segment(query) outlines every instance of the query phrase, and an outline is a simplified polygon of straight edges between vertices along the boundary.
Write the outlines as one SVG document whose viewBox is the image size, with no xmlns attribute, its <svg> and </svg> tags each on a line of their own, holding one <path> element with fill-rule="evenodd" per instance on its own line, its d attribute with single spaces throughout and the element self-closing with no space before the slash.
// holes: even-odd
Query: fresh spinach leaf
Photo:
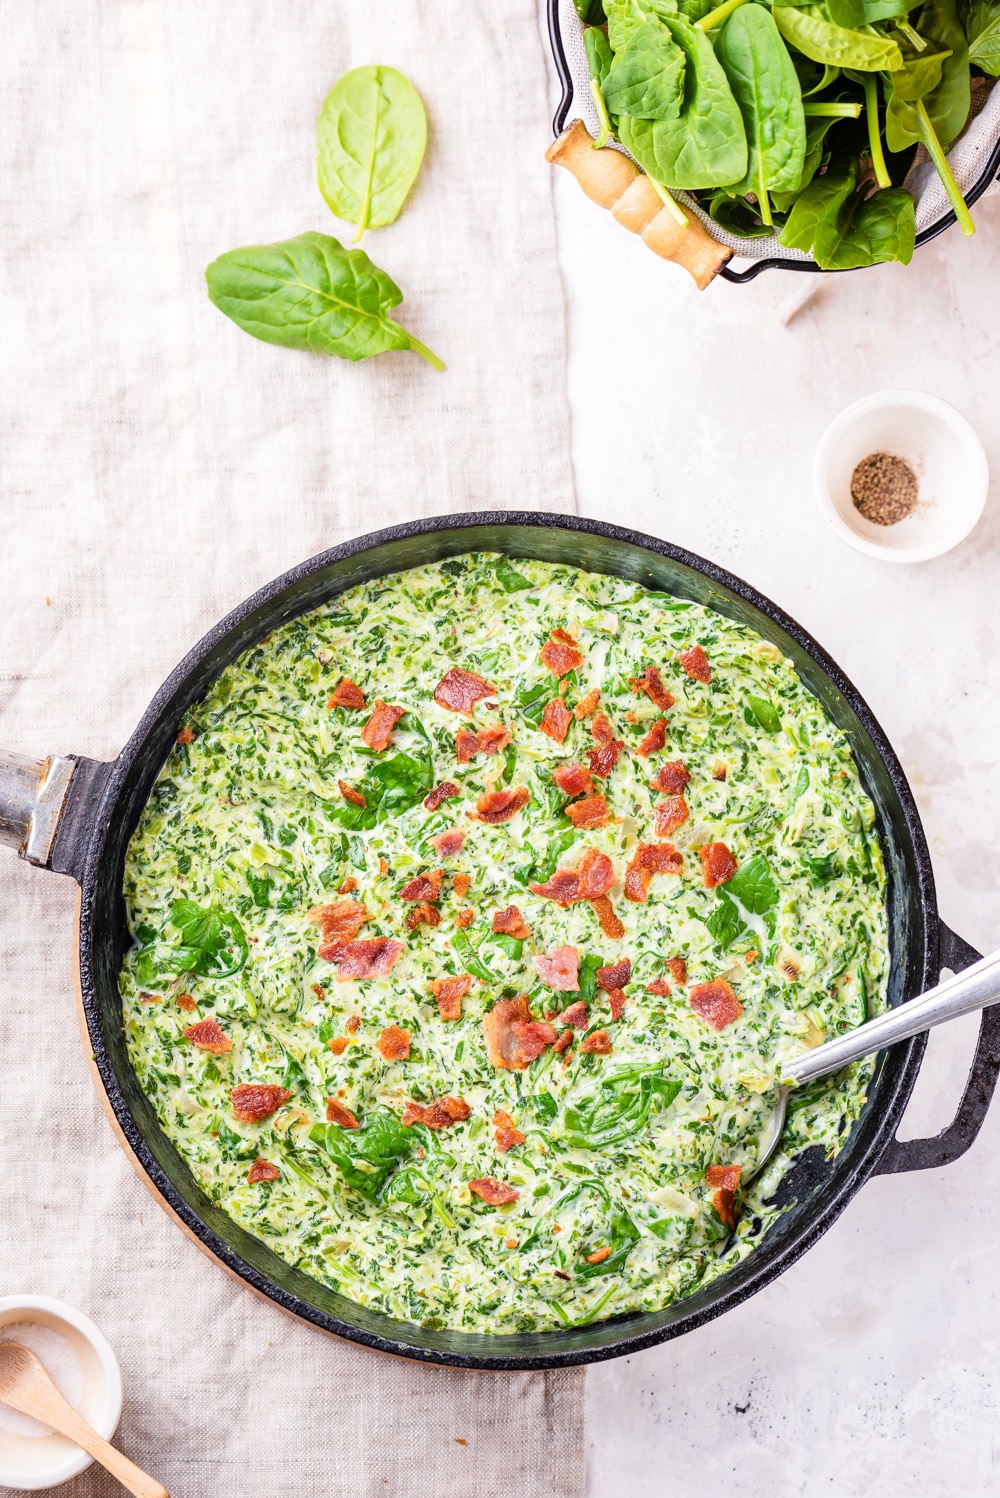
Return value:
<svg viewBox="0 0 1000 1498">
<path fill-rule="evenodd" d="M 732 195 L 728 190 L 723 189 L 713 195 L 708 207 L 709 215 L 721 228 L 738 237 L 751 238 L 767 236 L 773 233 L 773 226 L 764 223 L 755 203 L 751 204 L 745 197 Z"/>
<path fill-rule="evenodd" d="M 750 933 L 735 903 L 722 889 L 717 889 L 717 907 L 704 922 L 713 939 L 722 952 L 726 952 L 739 938 Z"/>
<path fill-rule="evenodd" d="M 335 215 L 357 226 L 356 242 L 367 228 L 387 225 L 397 218 L 416 177 L 425 152 L 427 132 L 426 115 L 420 96 L 407 78 L 390 66 L 361 66 L 347 73 L 336 83 L 324 102 L 317 125 L 318 181 L 322 195 Z"/>
<path fill-rule="evenodd" d="M 606 107 L 612 114 L 634 116 L 645 119 L 663 119 L 676 117 L 680 112 L 684 96 L 685 54 L 659 19 L 648 19 L 632 31 L 624 48 L 615 55 L 602 86 Z"/>
<path fill-rule="evenodd" d="M 565 1109 L 565 1143 L 572 1148 L 591 1149 L 606 1149 L 632 1139 L 645 1127 L 655 1099 L 661 1113 L 671 1104 L 681 1089 L 680 1081 L 664 1077 L 659 1067 L 640 1066 L 622 1068 L 602 1081 L 597 1095 Z"/>
<path fill-rule="evenodd" d="M 734 190 L 739 193 L 754 192 L 764 224 L 771 225 L 770 192 L 790 191 L 800 184 L 805 156 L 806 130 L 800 86 L 792 60 L 771 13 L 761 4 L 744 4 L 729 17 L 719 33 L 715 48 L 743 118 L 748 148 L 747 173 Z"/>
<path fill-rule="evenodd" d="M 309 1139 L 321 1147 L 340 1170 L 347 1184 L 371 1200 L 375 1200 L 394 1171 L 410 1154 L 418 1141 L 413 1129 L 404 1127 L 395 1114 L 385 1109 L 378 1109 L 369 1114 L 359 1129 L 346 1129 L 332 1123 L 316 1123 L 310 1130 Z"/>
<path fill-rule="evenodd" d="M 584 45 L 591 78 L 602 91 L 612 64 L 614 55 L 603 31 L 593 26 L 584 31 Z"/>
<path fill-rule="evenodd" d="M 516 698 L 515 702 L 521 717 L 535 728 L 539 727 L 547 703 L 552 699 L 553 688 L 549 683 L 543 682 L 538 684 L 528 684 Z"/>
<path fill-rule="evenodd" d="M 310 231 L 287 241 L 238 249 L 220 256 L 205 269 L 209 298 L 224 314 L 252 336 L 266 342 L 355 361 L 391 350 L 413 350 L 439 370 L 444 368 L 442 361 L 387 314 L 402 301 L 402 292 L 385 272 L 377 268 L 361 249 L 345 249 L 336 239 Z"/>
<path fill-rule="evenodd" d="M 579 1281 L 586 1281 L 595 1277 L 622 1271 L 629 1255 L 640 1237 L 639 1230 L 623 1207 L 617 1206 L 610 1209 L 604 1244 L 613 1250 L 610 1255 L 596 1263 L 589 1263 L 589 1256 L 582 1256 L 574 1266 L 574 1277 Z"/>
<path fill-rule="evenodd" d="M 833 167 L 810 184 L 796 202 L 779 237 L 782 244 L 809 250 L 822 268 L 841 269 L 889 261 L 910 262 L 915 239 L 915 207 L 913 197 L 903 189 L 891 188 L 879 190 L 869 197 L 855 190 L 858 172 L 857 163 L 853 160 Z"/>
<path fill-rule="evenodd" d="M 488 983 L 494 984 L 500 981 L 497 975 L 477 953 L 465 931 L 457 928 L 452 939 L 452 946 L 464 970 Z"/>
<path fill-rule="evenodd" d="M 821 6 L 811 6 L 807 12 L 794 6 L 774 6 L 772 13 L 779 30 L 788 43 L 816 62 L 861 71 L 891 70 L 902 66 L 902 53 L 896 41 L 872 31 L 867 32 L 835 25 Z"/>
<path fill-rule="evenodd" d="M 944 59 L 940 81 L 924 98 L 931 124 L 943 150 L 947 151 L 964 128 L 968 118 L 971 102 L 968 42 L 957 11 L 957 0 L 926 0 L 920 10 L 914 14 L 914 29 L 929 43 L 928 50 L 950 54 Z"/>
<path fill-rule="evenodd" d="M 781 729 L 781 721 L 779 713 L 769 701 L 758 696 L 748 695 L 744 715 L 749 724 L 755 722 L 768 733 L 778 733 Z"/>
<path fill-rule="evenodd" d="M 1000 0 L 972 0 L 964 6 L 963 20 L 965 33 L 969 46 L 969 62 L 980 68 L 985 73 L 994 77 L 1000 76 Z"/>
<path fill-rule="evenodd" d="M 433 763 L 429 754 L 418 758 L 403 751 L 389 757 L 375 759 L 357 787 L 365 798 L 365 806 L 356 806 L 346 801 L 335 804 L 330 810 L 331 817 L 348 830 L 369 830 L 384 820 L 401 815 L 422 801 L 434 786 Z"/>
<path fill-rule="evenodd" d="M 531 588 L 533 585 L 530 580 L 516 569 L 509 558 L 505 556 L 501 556 L 494 569 L 495 577 L 503 590 L 507 594 Z"/>
<path fill-rule="evenodd" d="M 605 0 L 605 9 L 608 25 L 608 38 L 613 53 L 623 51 L 631 34 L 642 25 L 649 16 L 661 17 L 678 13 L 677 0 Z"/>
<path fill-rule="evenodd" d="M 824 855 L 804 855 L 801 861 L 803 869 L 808 873 L 813 883 L 821 887 L 829 883 L 839 875 L 841 871 L 838 858 L 835 853 L 831 852 Z"/>
<path fill-rule="evenodd" d="M 216 979 L 232 975 L 241 970 L 249 957 L 248 942 L 239 921 L 216 904 L 203 908 L 187 898 L 173 901 L 169 918 L 170 924 L 181 934 L 181 944 L 166 949 L 160 954 L 160 970 L 176 973 L 192 973 L 205 978 Z"/>
<path fill-rule="evenodd" d="M 606 18 L 602 0 L 574 0 L 575 9 L 580 19 L 585 25 L 595 28 L 601 26 Z"/>
<path fill-rule="evenodd" d="M 592 1003 L 596 995 L 596 972 L 603 965 L 601 957 L 593 954 L 586 954 L 579 965 L 578 976 L 579 998 L 588 1003 Z"/>
<path fill-rule="evenodd" d="M 778 904 L 779 892 L 767 860 L 763 855 L 758 854 L 740 866 L 727 884 L 725 889 L 748 911 L 755 914 L 764 914 Z"/>
</svg>

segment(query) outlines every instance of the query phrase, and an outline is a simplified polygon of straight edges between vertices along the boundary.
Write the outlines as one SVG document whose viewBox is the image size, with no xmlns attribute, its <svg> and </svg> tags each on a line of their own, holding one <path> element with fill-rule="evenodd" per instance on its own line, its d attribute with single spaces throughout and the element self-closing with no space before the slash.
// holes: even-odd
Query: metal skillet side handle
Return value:
<svg viewBox="0 0 1000 1498">
<path fill-rule="evenodd" d="M 51 756 L 41 761 L 0 750 L 0 844 L 16 849 L 18 856 L 36 866 L 79 878 L 86 842 L 93 825 L 93 810 L 111 768 L 111 764 L 74 756 Z"/>
<path fill-rule="evenodd" d="M 934 1138 L 902 1141 L 893 1138 L 873 1174 L 898 1173 L 940 1167 L 955 1161 L 968 1150 L 979 1133 L 993 1098 L 1000 1073 L 1000 1003 L 983 1009 L 976 1049 L 961 1100 L 952 1122 Z M 941 922 L 940 927 L 940 955 L 942 967 L 959 974 L 983 956 Z"/>
</svg>

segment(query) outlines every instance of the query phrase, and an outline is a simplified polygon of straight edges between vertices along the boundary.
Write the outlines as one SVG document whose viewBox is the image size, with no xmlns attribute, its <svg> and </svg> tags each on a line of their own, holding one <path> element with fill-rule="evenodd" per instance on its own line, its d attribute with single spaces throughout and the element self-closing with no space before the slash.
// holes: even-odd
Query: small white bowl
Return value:
<svg viewBox="0 0 1000 1498">
<path fill-rule="evenodd" d="M 944 400 L 918 391 L 883 391 L 860 399 L 841 412 L 826 430 L 818 446 L 814 463 L 814 485 L 818 506 L 837 535 L 860 552 L 891 562 L 920 562 L 942 555 L 967 537 L 983 514 L 989 485 L 989 469 L 983 445 L 968 420 Z M 864 518 L 854 506 L 850 486 L 854 469 L 862 459 L 874 452 L 886 452 L 907 460 L 918 477 L 918 503 L 909 516 L 893 525 L 877 525 Z"/>
<path fill-rule="evenodd" d="M 9 1296 L 0 1298 L 0 1329 L 13 1324 L 30 1323 L 64 1337 L 75 1354 L 80 1366 L 80 1398 L 74 1405 L 95 1430 L 110 1441 L 119 1423 L 123 1396 L 120 1367 L 109 1342 L 90 1319 L 63 1302 L 41 1296 Z M 94 1460 L 76 1444 L 57 1433 L 27 1435 L 0 1428 L 0 1488 L 36 1490 L 57 1486 L 84 1471 Z"/>
</svg>

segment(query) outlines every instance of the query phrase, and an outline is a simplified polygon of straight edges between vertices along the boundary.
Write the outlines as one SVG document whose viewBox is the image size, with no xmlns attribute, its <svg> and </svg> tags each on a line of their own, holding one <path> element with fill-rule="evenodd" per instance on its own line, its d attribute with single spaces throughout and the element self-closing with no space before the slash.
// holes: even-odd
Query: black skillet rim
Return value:
<svg viewBox="0 0 1000 1498">
<path fill-rule="evenodd" d="M 483 1355 L 417 1347 L 400 1337 L 382 1336 L 330 1315 L 285 1290 L 235 1253 L 205 1224 L 155 1160 L 123 1094 L 103 1032 L 94 979 L 94 905 L 104 847 L 120 793 L 132 765 L 167 706 L 205 656 L 259 607 L 328 565 L 400 540 L 454 530 L 503 526 L 574 531 L 647 550 L 688 567 L 751 605 L 784 630 L 821 668 L 858 717 L 890 777 L 904 815 L 917 873 L 924 934 L 922 961 L 925 983 L 936 973 L 938 930 L 936 897 L 928 847 L 909 784 L 888 739 L 863 698 L 818 642 L 770 599 L 715 564 L 670 543 L 609 523 L 570 515 L 501 511 L 460 513 L 415 520 L 358 537 L 308 559 L 264 586 L 214 626 L 177 666 L 157 692 L 105 781 L 81 873 L 80 974 L 82 1003 L 98 1073 L 127 1145 L 161 1198 L 204 1248 L 249 1286 L 293 1315 L 341 1338 L 374 1350 L 429 1364 L 497 1371 L 547 1370 L 597 1362 L 641 1351 L 705 1324 L 742 1303 L 785 1271 L 823 1235 L 872 1173 L 892 1138 L 916 1080 L 926 1040 L 922 1035 L 908 1042 L 894 1087 L 868 1145 L 805 1228 L 739 1284 L 688 1315 L 653 1330 L 630 1332 L 631 1320 L 623 1320 L 621 1337 L 594 1348 L 547 1351 L 526 1355 Z M 560 1332 L 539 1335 L 558 1339 Z"/>
</svg>

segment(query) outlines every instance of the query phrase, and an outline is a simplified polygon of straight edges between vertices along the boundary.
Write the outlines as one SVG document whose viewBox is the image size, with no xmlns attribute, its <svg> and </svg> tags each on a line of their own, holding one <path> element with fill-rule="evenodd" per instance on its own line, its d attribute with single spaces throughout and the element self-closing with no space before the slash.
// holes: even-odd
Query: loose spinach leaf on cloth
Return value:
<svg viewBox="0 0 1000 1498">
<path fill-rule="evenodd" d="M 680 113 L 684 95 L 685 54 L 659 19 L 651 18 L 632 31 L 624 48 L 615 55 L 602 85 L 605 102 L 610 113 L 648 119 L 674 118 Z"/>
<path fill-rule="evenodd" d="M 915 239 L 915 207 L 912 195 L 900 188 L 881 189 L 868 197 L 856 190 L 858 172 L 857 161 L 832 165 L 825 175 L 814 180 L 796 202 L 779 237 L 782 244 L 812 253 L 820 267 L 840 269 L 891 261 L 910 262 Z"/>
<path fill-rule="evenodd" d="M 762 854 L 758 854 L 740 866 L 725 887 L 744 908 L 751 913 L 763 915 L 777 905 L 779 898 L 778 888 L 773 878 L 768 860 Z"/>
<path fill-rule="evenodd" d="M 800 85 L 792 60 L 770 12 L 762 5 L 746 4 L 732 14 L 722 27 L 716 42 L 716 54 L 726 74 L 743 119 L 748 147 L 747 173 L 734 190 L 738 193 L 754 192 L 764 224 L 771 224 L 769 197 L 771 191 L 789 191 L 799 186 L 805 158 L 806 130 Z"/>
<path fill-rule="evenodd" d="M 289 240 L 270 245 L 251 246 L 225 253 L 207 267 L 206 278 L 210 300 L 244 331 L 263 341 L 355 361 L 391 350 L 413 350 L 439 370 L 445 367 L 441 360 L 387 314 L 402 301 L 402 292 L 385 272 L 377 268 L 361 249 L 345 249 L 336 239 L 311 231 Z"/>
<path fill-rule="evenodd" d="M 644 120 L 622 117 L 620 121 L 620 140 L 648 174 L 668 188 L 690 189 L 723 187 L 741 180 L 747 171 L 747 143 L 741 114 L 708 35 L 680 17 L 664 16 L 662 22 L 686 56 L 683 106 L 676 119 Z"/>
<path fill-rule="evenodd" d="M 994 77 L 1000 76 L 1000 0 L 968 0 L 961 13 L 966 37 L 969 44 L 969 62 L 980 68 L 984 73 Z"/>
<path fill-rule="evenodd" d="M 865 32 L 836 25 L 830 20 L 821 4 L 804 11 L 793 6 L 775 5 L 772 12 L 779 31 L 788 43 L 816 62 L 861 71 L 891 70 L 902 66 L 902 53 L 897 42 L 873 31 Z"/>
<path fill-rule="evenodd" d="M 417 91 L 402 73 L 385 66 L 363 66 L 346 73 L 336 84 L 324 102 L 317 125 L 318 181 L 320 191 L 335 215 L 357 226 L 356 242 L 367 228 L 384 226 L 396 220 L 420 168 L 426 145 L 427 127 L 424 106 Z"/>
<path fill-rule="evenodd" d="M 310 1128 L 309 1139 L 321 1147 L 340 1170 L 348 1184 L 370 1200 L 375 1200 L 393 1172 L 408 1157 L 419 1140 L 413 1129 L 404 1127 L 395 1114 L 386 1109 L 377 1109 L 368 1115 L 358 1129 L 346 1129 L 334 1123 L 317 1123 Z"/>
</svg>

